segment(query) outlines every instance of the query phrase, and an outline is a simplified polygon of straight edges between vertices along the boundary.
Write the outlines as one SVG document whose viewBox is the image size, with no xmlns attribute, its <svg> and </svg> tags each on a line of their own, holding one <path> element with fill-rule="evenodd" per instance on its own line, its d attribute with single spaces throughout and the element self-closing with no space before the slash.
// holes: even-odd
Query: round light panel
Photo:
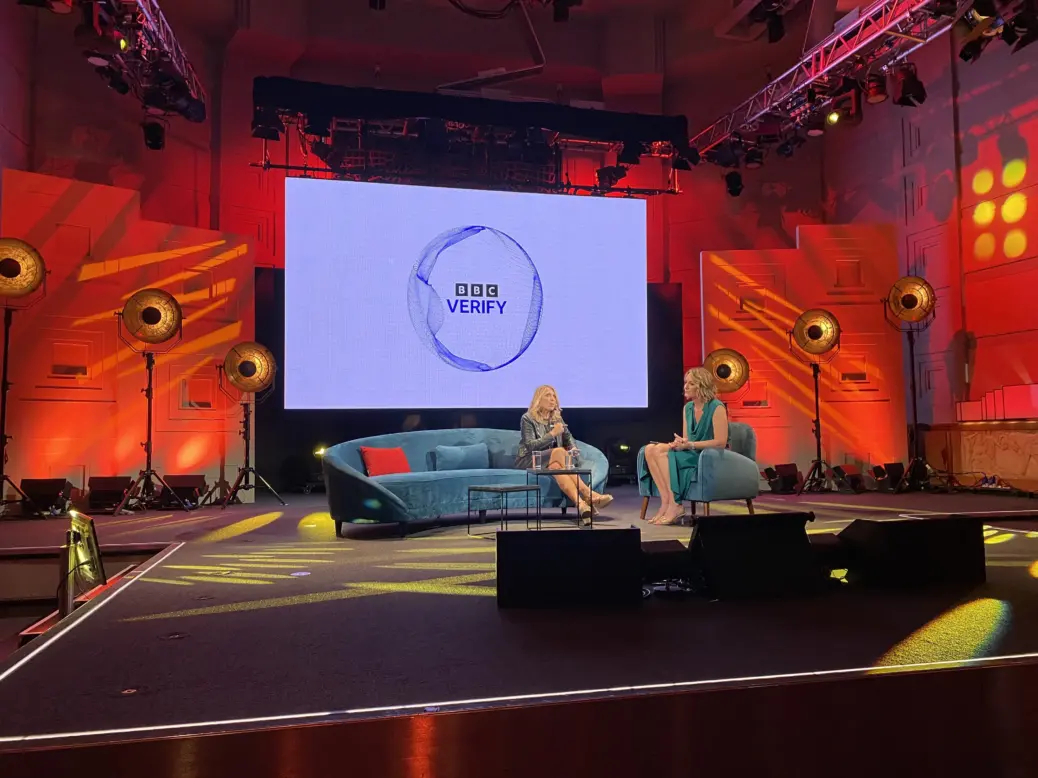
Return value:
<svg viewBox="0 0 1038 778">
<path fill-rule="evenodd" d="M 733 349 L 723 348 L 709 353 L 704 361 L 704 366 L 714 377 L 717 393 L 728 393 L 736 391 L 744 386 L 749 379 L 750 370 L 748 360 L 739 352 Z"/>
<path fill-rule="evenodd" d="M 795 322 L 792 332 L 793 340 L 800 349 L 809 355 L 818 356 L 826 354 L 835 348 L 839 343 L 841 331 L 840 325 L 835 315 L 825 309 L 813 309 L 803 312 Z"/>
<path fill-rule="evenodd" d="M 45 279 L 46 271 L 45 264 L 39 252 L 29 244 L 18 239 L 4 238 L 0 240 L 0 298 L 22 298 L 28 296 L 41 287 Z"/>
<path fill-rule="evenodd" d="M 149 344 L 161 344 L 177 336 L 183 321 L 183 313 L 180 305 L 173 295 L 163 289 L 149 288 L 134 293 L 127 301 L 122 312 L 123 323 L 134 339 Z"/>
<path fill-rule="evenodd" d="M 895 318 L 906 323 L 915 324 L 922 322 L 934 314 L 936 303 L 936 295 L 932 286 L 924 278 L 913 276 L 907 276 L 899 279 L 891 288 L 887 298 L 887 303 L 892 314 Z"/>
<path fill-rule="evenodd" d="M 223 364 L 225 373 L 231 385 L 244 393 L 258 393 L 270 387 L 274 380 L 277 368 L 275 359 L 270 350 L 261 344 L 254 342 L 242 342 L 234 346 L 228 351 Z"/>
</svg>

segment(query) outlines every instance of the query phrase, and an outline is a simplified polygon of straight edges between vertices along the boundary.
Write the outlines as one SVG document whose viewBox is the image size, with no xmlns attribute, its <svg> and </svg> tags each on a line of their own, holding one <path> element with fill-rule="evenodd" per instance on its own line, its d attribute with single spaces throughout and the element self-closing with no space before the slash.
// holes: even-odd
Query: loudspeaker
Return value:
<svg viewBox="0 0 1038 778">
<path fill-rule="evenodd" d="M 854 521 L 838 534 L 838 538 L 847 551 L 848 568 L 847 581 L 873 586 L 894 588 L 952 584 L 977 585 L 986 581 L 983 521 L 978 517 L 952 515 L 948 517 L 883 521 L 860 519 Z"/>
<path fill-rule="evenodd" d="M 19 486 L 35 507 L 46 514 L 48 513 L 53 515 L 66 513 L 70 507 L 73 485 L 64 478 L 51 478 L 47 479 L 23 479 Z"/>
<path fill-rule="evenodd" d="M 826 573 L 815 559 L 806 530 L 806 523 L 814 520 L 814 513 L 775 513 L 749 516 L 734 515 L 696 518 L 689 547 L 693 563 L 701 573 L 708 594 L 720 599 L 775 596 L 811 593 L 819 590 L 826 583 Z"/>
<path fill-rule="evenodd" d="M 897 462 L 886 463 L 882 466 L 877 466 L 873 468 L 873 474 L 876 479 L 878 489 L 884 491 L 894 491 L 898 486 L 905 473 L 905 467 L 903 463 Z"/>
<path fill-rule="evenodd" d="M 863 477 L 857 466 L 849 464 L 832 466 L 832 475 L 838 491 L 854 493 L 863 493 L 866 489 Z"/>
<path fill-rule="evenodd" d="M 598 606 L 633 605 L 642 601 L 640 530 L 632 528 L 621 530 L 573 530 L 498 532 L 497 537 L 497 603 L 500 608 L 537 608 L 592 605 Z"/>
<path fill-rule="evenodd" d="M 764 473 L 772 492 L 778 494 L 794 494 L 802 477 L 795 463 L 778 464 L 775 468 L 765 468 Z"/>
<path fill-rule="evenodd" d="M 642 554 L 642 575 L 644 583 L 657 583 L 674 580 L 691 580 L 693 572 L 692 559 L 688 549 L 684 544 L 677 540 L 664 540 L 660 541 L 646 541 L 641 544 Z"/>
<path fill-rule="evenodd" d="M 198 506 L 202 496 L 208 491 L 205 476 L 201 474 L 191 475 L 165 475 L 164 479 L 170 490 L 178 496 L 182 502 L 190 507 Z M 165 489 L 160 496 L 160 507 L 181 507 Z"/>
<path fill-rule="evenodd" d="M 133 483 L 133 479 L 128 476 L 114 476 L 112 477 L 91 477 L 88 482 L 89 493 L 88 498 L 88 504 L 90 512 L 112 512 L 118 505 Z"/>
</svg>

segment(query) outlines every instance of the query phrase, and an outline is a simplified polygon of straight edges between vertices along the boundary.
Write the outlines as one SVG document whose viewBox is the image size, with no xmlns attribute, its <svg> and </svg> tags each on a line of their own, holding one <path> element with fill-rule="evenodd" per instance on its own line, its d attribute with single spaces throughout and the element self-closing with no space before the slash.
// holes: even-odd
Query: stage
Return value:
<svg viewBox="0 0 1038 778">
<path fill-rule="evenodd" d="M 819 678 L 883 667 L 959 666 L 987 658 L 1038 652 L 1038 582 L 1031 572 L 1038 557 L 1038 525 L 1013 521 L 1013 512 L 1034 509 L 1034 502 L 996 495 L 866 495 L 760 496 L 757 512 L 800 509 L 817 513 L 810 533 L 835 533 L 856 517 L 888 518 L 957 512 L 1006 512 L 987 522 L 988 584 L 972 591 L 900 593 L 841 591 L 806 599 L 735 603 L 655 596 L 634 610 L 538 612 L 499 611 L 495 605 L 495 522 L 476 526 L 470 538 L 462 525 L 427 528 L 405 537 L 336 538 L 321 496 L 291 496 L 289 507 L 266 503 L 215 510 L 127 517 L 96 517 L 101 547 L 137 543 L 162 547 L 137 573 L 76 614 L 63 628 L 12 655 L 0 666 L 0 749 L 13 749 L 70 742 L 129 739 L 348 718 L 363 718 L 719 686 Z M 595 527 L 641 527 L 644 539 L 689 538 L 688 528 L 656 528 L 637 520 L 641 498 L 625 487 Z M 66 525 L 60 520 L 0 522 L 0 548 L 58 546 Z M 714 504 L 713 514 L 745 512 L 744 505 Z M 6 641 L 25 624 L 5 619 Z"/>
</svg>

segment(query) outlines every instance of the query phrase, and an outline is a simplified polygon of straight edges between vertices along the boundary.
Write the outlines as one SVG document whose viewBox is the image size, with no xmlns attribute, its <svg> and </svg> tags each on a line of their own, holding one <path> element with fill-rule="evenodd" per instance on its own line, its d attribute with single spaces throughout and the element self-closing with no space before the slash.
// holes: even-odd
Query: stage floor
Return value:
<svg viewBox="0 0 1038 778">
<path fill-rule="evenodd" d="M 1032 500 L 982 495 L 868 495 L 761 496 L 757 511 L 812 510 L 818 516 L 809 533 L 836 532 L 852 520 L 956 512 L 1006 512 L 987 520 L 988 584 L 970 592 L 891 594 L 845 591 L 808 599 L 745 603 L 653 597 L 639 609 L 608 611 L 500 612 L 495 604 L 494 523 L 476 527 L 483 537 L 466 537 L 465 526 L 431 528 L 405 538 L 336 539 L 321 496 L 293 496 L 288 507 L 267 503 L 214 511 L 96 519 L 101 546 L 162 541 L 171 544 L 132 579 L 74 617 L 66 628 L 17 652 L 0 665 L 0 750 L 80 739 L 134 738 L 351 716 L 394 715 L 421 711 L 633 692 L 677 684 L 747 683 L 766 677 L 981 659 L 1038 652 L 1038 522 L 1013 521 L 1013 512 L 1038 509 Z M 55 546 L 62 542 L 63 521 L 0 521 L 0 548 Z M 640 499 L 632 489 L 619 490 L 600 527 L 640 526 L 644 539 L 689 538 L 688 528 L 657 528 L 637 521 Z M 714 514 L 746 512 L 735 503 L 712 506 Z"/>
</svg>

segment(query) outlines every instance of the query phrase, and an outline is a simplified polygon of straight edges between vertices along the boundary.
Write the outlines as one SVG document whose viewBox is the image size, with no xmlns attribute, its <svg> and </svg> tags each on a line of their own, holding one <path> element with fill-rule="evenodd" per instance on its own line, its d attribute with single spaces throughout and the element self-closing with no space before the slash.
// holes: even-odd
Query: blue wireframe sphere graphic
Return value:
<svg viewBox="0 0 1038 778">
<path fill-rule="evenodd" d="M 486 372 L 499 369 L 517 360 L 531 345 L 538 331 L 543 309 L 543 289 L 536 266 L 521 245 L 506 233 L 487 226 L 465 226 L 451 229 L 439 235 L 424 248 L 412 270 L 408 286 L 408 310 L 416 333 L 423 344 L 441 360 L 457 369 L 474 372 Z"/>
</svg>

